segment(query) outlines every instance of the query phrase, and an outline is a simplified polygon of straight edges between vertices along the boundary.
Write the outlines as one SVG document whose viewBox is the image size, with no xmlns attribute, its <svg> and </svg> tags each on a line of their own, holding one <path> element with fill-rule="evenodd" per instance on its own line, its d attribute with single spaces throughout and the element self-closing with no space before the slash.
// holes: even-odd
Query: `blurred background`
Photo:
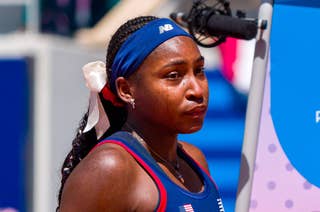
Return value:
<svg viewBox="0 0 320 212">
<path fill-rule="evenodd" d="M 0 109 L 4 114 L 4 118 L 0 125 L 2 132 L 0 162 L 0 212 L 27 211 L 41 212 L 46 211 L 55 211 L 60 180 L 60 168 L 67 153 L 70 149 L 72 140 L 81 117 L 87 109 L 89 92 L 86 88 L 82 74 L 81 67 L 89 61 L 98 60 L 104 61 L 107 44 L 113 32 L 127 19 L 140 15 L 154 15 L 167 18 L 171 12 L 188 12 L 191 8 L 193 0 L 121 0 L 12 0 L 0 0 L 0 86 L 2 93 Z M 228 38 L 226 42 L 215 48 L 201 49 L 206 61 L 206 68 L 210 91 L 210 100 L 209 109 L 203 129 L 195 134 L 181 135 L 180 139 L 193 143 L 202 149 L 208 160 L 211 173 L 219 188 L 224 202 L 225 212 L 234 211 L 237 188 L 248 91 L 250 83 L 254 49 L 254 40 L 247 41 Z M 231 8 L 234 13 L 238 10 L 244 10 L 248 16 L 256 19 L 260 0 L 231 0 Z"/>
</svg>

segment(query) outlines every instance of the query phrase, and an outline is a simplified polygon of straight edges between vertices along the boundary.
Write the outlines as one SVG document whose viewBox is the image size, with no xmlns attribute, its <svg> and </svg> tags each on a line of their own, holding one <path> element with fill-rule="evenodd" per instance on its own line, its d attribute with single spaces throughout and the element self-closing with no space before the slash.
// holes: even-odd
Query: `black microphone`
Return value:
<svg viewBox="0 0 320 212">
<path fill-rule="evenodd" d="M 258 28 L 258 24 L 257 20 L 244 19 L 223 15 L 211 15 L 206 21 L 200 20 L 199 21 L 200 24 L 201 22 L 205 23 L 205 27 L 208 34 L 213 35 L 220 35 L 242 39 L 249 40 L 255 38 Z"/>
<path fill-rule="evenodd" d="M 171 13 L 170 16 L 173 20 L 184 27 L 191 26 L 188 25 L 194 25 L 190 27 L 192 27 L 197 29 L 201 29 L 202 31 L 197 33 L 206 33 L 212 36 L 221 36 L 232 37 L 240 39 L 249 40 L 256 37 L 257 32 L 258 28 L 266 29 L 267 22 L 263 20 L 261 21 L 254 19 L 247 19 L 229 16 L 220 14 L 206 13 L 201 13 L 196 16 L 190 18 L 185 14 L 180 12 L 178 13 Z"/>
</svg>

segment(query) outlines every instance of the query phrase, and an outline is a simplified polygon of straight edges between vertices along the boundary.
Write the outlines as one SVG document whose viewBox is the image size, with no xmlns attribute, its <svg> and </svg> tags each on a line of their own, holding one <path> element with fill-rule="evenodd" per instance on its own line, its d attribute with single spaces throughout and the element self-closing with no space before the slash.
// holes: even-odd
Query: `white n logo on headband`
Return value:
<svg viewBox="0 0 320 212">
<path fill-rule="evenodd" d="M 173 26 L 170 24 L 166 24 L 162 26 L 159 26 L 159 33 L 161 34 L 167 31 L 169 31 L 173 29 Z"/>
</svg>

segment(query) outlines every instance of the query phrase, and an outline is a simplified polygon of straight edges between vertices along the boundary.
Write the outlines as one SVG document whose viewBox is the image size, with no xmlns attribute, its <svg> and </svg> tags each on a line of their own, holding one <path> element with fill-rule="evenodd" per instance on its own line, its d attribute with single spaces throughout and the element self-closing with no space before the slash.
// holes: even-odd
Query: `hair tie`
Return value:
<svg viewBox="0 0 320 212">
<path fill-rule="evenodd" d="M 120 101 L 119 97 L 114 94 L 107 85 L 105 85 L 102 90 L 101 92 L 104 99 L 105 99 L 111 102 L 114 106 L 119 107 L 124 107 L 125 105 L 125 104 L 121 99 Z"/>
<path fill-rule="evenodd" d="M 94 61 L 96 62 L 91 62 L 86 64 L 82 68 L 86 84 L 90 91 L 89 104 L 89 112 L 88 116 L 87 123 L 83 131 L 84 133 L 90 130 L 95 126 L 96 134 L 98 139 L 109 129 L 110 123 L 107 115 L 104 109 L 98 94 L 102 92 L 104 98 L 112 103 L 116 106 L 122 106 L 124 105 L 109 89 L 107 85 L 107 80 L 106 67 L 104 62 L 98 61 Z"/>
</svg>

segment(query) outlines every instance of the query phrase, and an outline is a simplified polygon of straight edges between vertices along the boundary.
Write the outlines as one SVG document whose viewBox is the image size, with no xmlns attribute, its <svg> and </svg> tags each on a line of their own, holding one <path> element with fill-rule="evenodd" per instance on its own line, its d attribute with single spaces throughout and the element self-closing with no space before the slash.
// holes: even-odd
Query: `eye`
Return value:
<svg viewBox="0 0 320 212">
<path fill-rule="evenodd" d="M 167 79 L 174 80 L 179 78 L 180 76 L 180 75 L 177 71 L 173 71 L 169 73 L 166 75 L 166 77 Z"/>
<path fill-rule="evenodd" d="M 205 68 L 201 66 L 201 67 L 196 68 L 195 71 L 195 75 L 204 75 L 204 70 Z"/>
</svg>

